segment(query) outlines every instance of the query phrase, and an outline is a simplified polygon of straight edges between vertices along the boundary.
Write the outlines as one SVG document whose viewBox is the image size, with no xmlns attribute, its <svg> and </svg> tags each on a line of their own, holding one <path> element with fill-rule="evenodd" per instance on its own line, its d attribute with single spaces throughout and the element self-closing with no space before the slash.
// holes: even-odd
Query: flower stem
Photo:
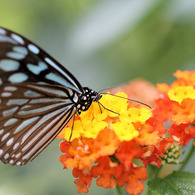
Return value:
<svg viewBox="0 0 195 195">
<path fill-rule="evenodd" d="M 123 195 L 121 188 L 117 185 L 116 188 L 117 194 L 119 195 Z"/>
<path fill-rule="evenodd" d="M 193 154 L 195 150 L 193 149 L 195 148 L 192 142 L 192 145 L 188 153 L 188 154 L 185 159 L 182 165 L 180 166 L 179 171 L 183 170 L 187 164 L 189 160 Z"/>
<path fill-rule="evenodd" d="M 145 191 L 144 195 L 150 195 L 151 193 L 151 192 L 148 187 L 148 185 Z"/>
</svg>

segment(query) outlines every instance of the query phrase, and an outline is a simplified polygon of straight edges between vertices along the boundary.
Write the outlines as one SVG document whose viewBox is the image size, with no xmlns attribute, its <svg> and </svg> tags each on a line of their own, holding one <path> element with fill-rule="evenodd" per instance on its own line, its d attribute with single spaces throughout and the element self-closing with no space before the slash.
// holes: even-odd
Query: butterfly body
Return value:
<svg viewBox="0 0 195 195">
<path fill-rule="evenodd" d="M 93 101 L 96 102 L 97 102 L 101 99 L 102 95 L 86 87 L 82 88 L 84 89 L 84 94 L 81 95 L 78 99 L 78 101 L 76 105 L 77 105 L 77 111 L 79 115 L 82 111 L 84 111 L 88 110 Z"/>
<path fill-rule="evenodd" d="M 32 42 L 20 35 L 4 28 L 0 28 L 0 159 L 3 163 L 7 163 L 18 166 L 25 164 L 35 158 L 59 133 L 75 115 L 87 110 L 93 101 L 98 102 L 102 95 L 86 87 L 82 87 L 75 77 L 66 69 L 54 59 L 39 47 Z"/>
</svg>

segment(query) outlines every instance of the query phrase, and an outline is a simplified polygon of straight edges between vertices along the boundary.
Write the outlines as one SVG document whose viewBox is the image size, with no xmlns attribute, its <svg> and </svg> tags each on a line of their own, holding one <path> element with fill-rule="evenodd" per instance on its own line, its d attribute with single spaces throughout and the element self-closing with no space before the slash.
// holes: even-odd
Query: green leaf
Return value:
<svg viewBox="0 0 195 195">
<path fill-rule="evenodd" d="M 156 178 L 153 180 L 148 182 L 148 186 L 151 191 L 156 195 L 166 195 L 164 194 L 174 195 L 195 194 L 195 173 L 191 173 L 185 172 L 179 171 L 181 172 L 174 172 L 170 175 L 162 179 Z"/>
</svg>

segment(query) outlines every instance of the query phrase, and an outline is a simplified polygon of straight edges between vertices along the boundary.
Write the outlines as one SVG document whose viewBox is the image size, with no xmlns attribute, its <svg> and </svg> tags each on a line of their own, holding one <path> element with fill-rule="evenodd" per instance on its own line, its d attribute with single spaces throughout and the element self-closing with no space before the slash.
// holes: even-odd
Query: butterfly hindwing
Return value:
<svg viewBox="0 0 195 195">
<path fill-rule="evenodd" d="M 67 90 L 62 91 L 62 88 L 51 85 L 47 85 L 17 84 L 5 84 L 4 88 L 0 88 L 1 99 L 0 120 L 0 159 L 5 163 L 9 163 L 15 165 L 20 165 L 24 164 L 33 158 L 50 143 L 67 123 L 72 117 L 76 111 L 74 105 L 69 97 L 70 95 Z"/>
</svg>

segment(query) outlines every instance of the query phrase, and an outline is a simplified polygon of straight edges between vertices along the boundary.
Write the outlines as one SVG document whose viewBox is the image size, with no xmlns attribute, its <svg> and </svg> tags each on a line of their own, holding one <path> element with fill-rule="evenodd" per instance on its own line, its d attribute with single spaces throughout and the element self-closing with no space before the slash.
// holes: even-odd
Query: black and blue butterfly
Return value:
<svg viewBox="0 0 195 195">
<path fill-rule="evenodd" d="M 24 37 L 12 31 L 0 27 L 0 160 L 4 163 L 19 166 L 23 165 L 34 159 L 41 151 L 45 149 L 48 145 L 60 132 L 75 115 L 87 110 L 88 110 L 92 102 L 98 102 L 100 107 L 101 106 L 109 111 L 117 114 L 119 114 L 103 106 L 99 101 L 104 93 L 98 93 L 86 87 L 82 87 L 75 77 L 63 66 L 38 46 Z M 149 107 L 148 105 L 136 100 L 125 98 L 126 99 L 142 104 Z M 115 97 L 124 98 L 119 96 Z M 70 137 L 72 136 L 72 131 Z"/>
<path fill-rule="evenodd" d="M 87 110 L 93 101 L 98 102 L 101 97 L 101 94 L 81 85 L 77 80 L 68 70 L 35 44 L 22 36 L 4 28 L 0 28 L 0 159 L 3 163 L 7 163 L 18 166 L 23 165 L 34 159 L 59 133 L 75 115 Z"/>
</svg>

